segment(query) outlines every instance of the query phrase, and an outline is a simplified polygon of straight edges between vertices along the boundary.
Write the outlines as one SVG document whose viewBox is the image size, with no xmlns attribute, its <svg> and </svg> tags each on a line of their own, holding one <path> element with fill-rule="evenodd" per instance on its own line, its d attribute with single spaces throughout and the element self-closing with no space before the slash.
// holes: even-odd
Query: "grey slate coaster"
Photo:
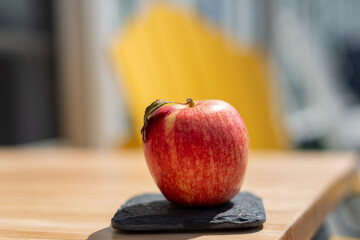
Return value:
<svg viewBox="0 0 360 240">
<path fill-rule="evenodd" d="M 239 229 L 256 227 L 262 225 L 266 220 L 265 211 L 261 199 L 250 193 L 246 192 L 241 192 L 230 201 L 220 206 L 211 208 L 191 208 L 178 206 L 173 204 L 168 201 L 160 194 L 145 194 L 138 196 L 132 198 L 123 205 L 116 213 L 112 219 L 111 224 L 113 228 L 126 231 L 148 231 L 197 230 L 222 229 Z"/>
</svg>

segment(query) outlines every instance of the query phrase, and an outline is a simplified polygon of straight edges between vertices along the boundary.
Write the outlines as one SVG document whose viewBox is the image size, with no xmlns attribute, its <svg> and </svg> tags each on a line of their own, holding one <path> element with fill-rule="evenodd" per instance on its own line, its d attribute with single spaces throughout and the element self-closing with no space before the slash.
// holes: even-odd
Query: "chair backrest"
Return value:
<svg viewBox="0 0 360 240">
<path fill-rule="evenodd" d="M 190 97 L 194 99 L 222 99 L 233 105 L 238 111 L 246 123 L 249 132 L 251 148 L 284 148 L 284 136 L 283 131 L 277 131 L 282 128 L 277 121 L 273 119 L 269 104 L 268 67 L 264 57 L 259 52 L 246 48 L 240 48 L 238 44 L 232 43 L 219 32 L 202 22 L 199 18 L 186 12 L 175 10 L 167 6 L 155 6 L 147 14 L 140 16 L 130 23 L 126 29 L 113 43 L 112 54 L 116 67 L 120 71 L 126 96 L 129 101 L 129 108 L 131 113 L 138 146 L 141 142 L 140 132 L 145 108 L 153 101 L 159 98 L 174 101 L 185 102 L 186 98 Z"/>
</svg>

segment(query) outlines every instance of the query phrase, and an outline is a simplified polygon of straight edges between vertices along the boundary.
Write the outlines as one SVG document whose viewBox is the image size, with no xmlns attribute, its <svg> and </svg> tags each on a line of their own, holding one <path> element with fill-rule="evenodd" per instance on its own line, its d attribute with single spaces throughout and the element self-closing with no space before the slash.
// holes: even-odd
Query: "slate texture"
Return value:
<svg viewBox="0 0 360 240">
<path fill-rule="evenodd" d="M 191 208 L 174 205 L 168 201 L 160 194 L 145 194 L 138 196 L 132 198 L 123 205 L 116 213 L 112 219 L 111 224 L 113 228 L 125 231 L 176 231 L 222 229 L 240 229 L 256 227 L 262 225 L 266 220 L 265 211 L 261 199 L 248 192 L 241 192 L 230 201 L 220 206 L 211 208 Z"/>
</svg>

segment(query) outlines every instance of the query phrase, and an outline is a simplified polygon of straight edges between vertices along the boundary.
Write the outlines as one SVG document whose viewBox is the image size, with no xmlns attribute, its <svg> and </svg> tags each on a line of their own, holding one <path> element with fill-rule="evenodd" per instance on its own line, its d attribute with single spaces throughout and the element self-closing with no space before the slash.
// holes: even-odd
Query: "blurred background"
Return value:
<svg viewBox="0 0 360 240">
<path fill-rule="evenodd" d="M 73 146 L 120 149 L 140 146 L 141 137 L 139 132 L 145 107 L 157 98 L 184 102 L 187 97 L 198 99 L 223 99 L 232 104 L 244 119 L 248 127 L 251 149 L 348 149 L 358 151 L 360 147 L 360 34 L 359 21 L 360 1 L 354 0 L 331 1 L 327 0 L 237 0 L 171 0 L 165 1 L 129 0 L 0 0 L 0 145 L 31 146 Z M 353 236 L 360 236 L 359 229 L 349 228 L 347 233 Z"/>
<path fill-rule="evenodd" d="M 330 1 L 310 0 L 271 1 L 259 0 L 224 1 L 202 0 L 171 1 L 125 0 L 88 1 L 0 0 L 0 145 L 39 144 L 71 145 L 108 148 L 139 145 L 141 121 L 144 107 L 156 98 L 166 97 L 170 100 L 184 101 L 186 97 L 203 98 L 222 98 L 235 106 L 248 124 L 252 148 L 305 148 L 360 149 L 360 30 L 358 26 L 360 3 L 355 0 Z M 266 131 L 267 139 L 262 142 L 259 132 Z M 170 9 L 156 10 L 156 6 L 164 4 Z"/>
</svg>

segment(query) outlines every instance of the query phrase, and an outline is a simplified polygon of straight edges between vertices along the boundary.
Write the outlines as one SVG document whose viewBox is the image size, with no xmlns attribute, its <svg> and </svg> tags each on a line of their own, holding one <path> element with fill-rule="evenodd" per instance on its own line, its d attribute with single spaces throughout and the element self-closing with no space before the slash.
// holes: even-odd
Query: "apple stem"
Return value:
<svg viewBox="0 0 360 240">
<path fill-rule="evenodd" d="M 189 104 L 189 107 L 194 107 L 195 105 L 194 100 L 191 98 L 187 98 L 186 101 L 187 104 Z"/>
</svg>

